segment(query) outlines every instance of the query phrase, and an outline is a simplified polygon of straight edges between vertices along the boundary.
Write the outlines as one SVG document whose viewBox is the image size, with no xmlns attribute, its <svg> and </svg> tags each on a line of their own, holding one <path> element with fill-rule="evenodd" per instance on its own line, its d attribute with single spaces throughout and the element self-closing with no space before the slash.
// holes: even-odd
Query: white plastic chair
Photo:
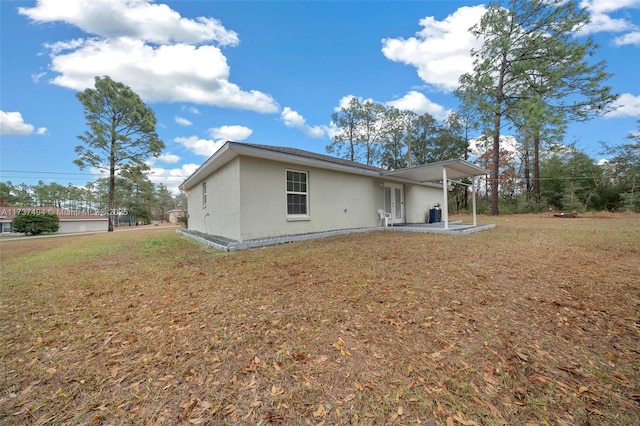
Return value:
<svg viewBox="0 0 640 426">
<path fill-rule="evenodd" d="M 380 226 L 382 226 L 384 221 L 384 226 L 386 227 L 390 226 L 391 214 L 386 212 L 382 209 L 378 209 L 378 213 L 380 216 Z"/>
</svg>

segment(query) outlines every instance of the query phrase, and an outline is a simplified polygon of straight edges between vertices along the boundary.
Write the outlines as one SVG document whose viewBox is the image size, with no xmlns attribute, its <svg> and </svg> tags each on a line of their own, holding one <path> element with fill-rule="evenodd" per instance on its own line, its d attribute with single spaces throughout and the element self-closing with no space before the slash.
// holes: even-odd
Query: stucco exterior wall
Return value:
<svg viewBox="0 0 640 426">
<path fill-rule="evenodd" d="M 103 219 L 74 220 L 60 220 L 58 233 L 66 233 L 89 232 L 95 232 L 108 231 L 108 219 L 105 218 Z"/>
<path fill-rule="evenodd" d="M 108 232 L 108 220 L 105 216 L 97 219 L 61 219 L 59 223 L 59 228 L 57 233 L 68 233 L 91 232 Z M 2 221 L 0 224 L 1 233 L 5 233 L 12 234 L 7 230 L 11 228 L 11 221 Z"/>
<path fill-rule="evenodd" d="M 239 215 L 240 207 L 239 184 L 240 180 L 239 158 L 235 158 L 192 188 L 188 195 L 188 229 L 206 233 L 212 235 L 218 235 L 237 240 L 241 240 Z M 204 181 L 206 182 L 207 190 L 207 204 L 203 206 L 202 191 Z"/>
<path fill-rule="evenodd" d="M 443 201 L 443 193 L 441 188 L 435 188 L 416 185 L 405 185 L 405 207 L 406 223 L 426 223 L 429 210 L 437 203 L 441 205 Z"/>
<path fill-rule="evenodd" d="M 372 227 L 379 224 L 378 209 L 384 205 L 384 192 L 380 186 L 384 181 L 380 178 L 358 175 L 310 167 L 292 165 L 280 162 L 269 161 L 248 157 L 241 157 L 240 210 L 241 239 L 248 239 L 361 227 Z M 309 202 L 309 217 L 303 219 L 287 217 L 286 192 L 286 170 L 302 171 L 308 173 Z"/>
</svg>

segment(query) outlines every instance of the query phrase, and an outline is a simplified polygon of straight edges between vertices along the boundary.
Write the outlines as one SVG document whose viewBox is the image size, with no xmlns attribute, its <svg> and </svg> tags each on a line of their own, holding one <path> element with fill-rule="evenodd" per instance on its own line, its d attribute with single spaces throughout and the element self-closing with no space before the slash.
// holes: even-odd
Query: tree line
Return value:
<svg viewBox="0 0 640 426">
<path fill-rule="evenodd" d="M 498 0 L 489 4 L 479 23 L 469 29 L 481 43 L 479 48 L 472 51 L 473 70 L 461 76 L 456 94 L 461 106 L 440 122 L 428 113 L 420 114 L 354 98 L 331 117 L 335 133 L 326 149 L 328 153 L 353 161 L 395 170 L 454 158 L 471 159 L 491 172 L 481 192 L 490 203 L 490 212 L 498 215 L 501 207 L 514 211 L 538 211 L 550 207 L 560 209 L 626 209 L 638 211 L 639 152 L 640 122 L 637 133 L 629 134 L 628 143 L 615 146 L 602 146 L 611 161 L 601 165 L 572 145 L 562 145 L 568 123 L 590 120 L 613 110 L 617 97 L 605 83 L 610 76 L 603 61 L 595 61 L 598 46 L 589 38 L 576 39 L 575 33 L 590 21 L 588 12 L 576 0 Z M 22 184 L 0 183 L 0 195 L 7 203 L 22 206 L 50 205 L 95 208 L 109 214 L 109 232 L 118 218 L 115 212 L 125 208 L 131 220 L 144 223 L 154 219 L 164 220 L 166 212 L 178 204 L 163 185 L 154 186 L 145 175 L 149 157 L 159 157 L 166 144 L 157 136 L 155 113 L 128 87 L 106 76 L 95 78 L 95 86 L 76 94 L 82 105 L 88 130 L 78 137 L 82 143 L 75 148 L 77 159 L 73 162 L 82 169 L 89 167 L 105 170 L 109 176 L 80 188 L 40 182 L 32 187 Z M 467 190 L 457 185 L 452 207 L 457 210 L 467 207 Z M 507 144 L 508 139 L 516 142 L 512 147 Z M 504 138 L 506 131 L 514 137 Z"/>
<path fill-rule="evenodd" d="M 348 106 L 333 114 L 332 121 L 337 131 L 326 151 L 347 159 L 393 169 L 453 158 L 469 159 L 471 140 L 476 146 L 475 160 L 490 171 L 489 179 L 485 181 L 484 194 L 489 198 L 491 214 L 499 214 L 500 207 L 519 210 L 541 210 L 545 208 L 616 209 L 638 210 L 637 189 L 639 152 L 637 134 L 629 134 L 630 142 L 616 147 L 603 145 L 603 150 L 611 158 L 608 164 L 597 164 L 573 145 L 561 146 L 568 123 L 586 121 L 613 111 L 617 96 L 606 83 L 610 76 L 605 61 L 595 61 L 598 47 L 590 37 L 578 39 L 575 34 L 590 20 L 589 12 L 574 0 L 507 0 L 492 2 L 478 24 L 469 29 L 480 42 L 480 47 L 472 51 L 473 69 L 460 77 L 456 95 L 460 102 L 459 110 L 439 123 L 429 114 L 420 115 L 353 98 Z M 514 135 L 515 149 L 506 143 L 505 133 Z"/>
<path fill-rule="evenodd" d="M 173 195 L 164 184 L 153 184 L 141 170 L 126 169 L 115 178 L 113 207 L 109 208 L 109 178 L 100 178 L 93 182 L 89 182 L 82 186 L 77 186 L 72 184 L 64 185 L 54 182 L 46 183 L 41 180 L 36 185 L 28 185 L 23 183 L 15 184 L 10 181 L 0 182 L 0 198 L 8 205 L 16 207 L 55 207 L 88 214 L 108 215 L 110 209 L 117 212 L 126 214 L 115 215 L 114 224 L 148 224 L 154 221 L 168 221 L 168 211 L 175 209 L 186 209 L 187 203 L 186 194 Z"/>
<path fill-rule="evenodd" d="M 500 183 L 498 201 L 501 208 L 510 212 L 535 212 L 551 208 L 555 210 L 607 210 L 614 211 L 625 210 L 640 211 L 640 119 L 637 132 L 630 132 L 625 143 L 614 145 L 602 144 L 602 155 L 607 156 L 609 161 L 599 162 L 572 144 L 564 145 L 553 140 L 541 140 L 535 151 L 536 183 L 534 187 L 533 152 L 525 135 L 509 138 L 501 137 L 497 178 Z M 332 115 L 332 121 L 337 131 L 331 144 L 326 147 L 327 152 L 345 159 L 390 170 L 458 158 L 470 160 L 491 171 L 495 160 L 493 138 L 489 135 L 469 138 L 474 129 L 468 110 L 459 113 L 453 112 L 440 122 L 427 113 L 421 115 L 376 103 L 352 98 L 348 105 Z M 492 179 L 483 179 L 479 189 L 481 211 L 491 212 Z M 453 212 L 467 208 L 466 187 L 456 185 L 451 201 Z"/>
</svg>

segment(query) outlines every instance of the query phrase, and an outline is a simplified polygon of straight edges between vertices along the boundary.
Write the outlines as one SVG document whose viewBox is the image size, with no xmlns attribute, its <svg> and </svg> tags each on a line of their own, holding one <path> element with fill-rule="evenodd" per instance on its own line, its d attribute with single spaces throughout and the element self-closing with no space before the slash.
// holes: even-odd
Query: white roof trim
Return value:
<svg viewBox="0 0 640 426">
<path fill-rule="evenodd" d="M 361 168 L 355 165 L 340 164 L 318 158 L 307 157 L 291 153 L 277 151 L 250 144 L 228 141 L 217 151 L 202 165 L 180 185 L 180 190 L 188 190 L 196 185 L 206 177 L 239 155 L 284 162 L 299 165 L 366 175 L 377 177 L 381 176 L 380 171 L 365 166 Z"/>
<path fill-rule="evenodd" d="M 403 178 L 422 183 L 442 181 L 443 172 L 443 168 L 447 168 L 447 179 L 458 179 L 466 177 L 484 176 L 491 173 L 487 170 L 475 165 L 465 160 L 459 159 L 454 159 L 434 163 L 396 170 L 381 173 L 384 176 L 389 176 Z"/>
</svg>

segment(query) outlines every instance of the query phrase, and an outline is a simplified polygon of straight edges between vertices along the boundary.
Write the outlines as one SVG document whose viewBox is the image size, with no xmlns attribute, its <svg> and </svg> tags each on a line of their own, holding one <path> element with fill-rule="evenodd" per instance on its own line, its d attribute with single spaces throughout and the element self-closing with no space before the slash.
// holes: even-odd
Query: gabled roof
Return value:
<svg viewBox="0 0 640 426">
<path fill-rule="evenodd" d="M 341 165 L 375 171 L 384 171 L 385 169 L 356 162 L 349 161 L 344 159 L 293 148 L 282 147 L 252 144 L 246 144 L 244 145 L 277 152 L 284 154 L 288 154 L 326 162 L 338 165 Z"/>
<path fill-rule="evenodd" d="M 228 141 L 218 150 L 211 157 L 180 185 L 180 189 L 188 190 L 197 184 L 209 175 L 239 155 L 285 162 L 292 164 L 302 165 L 347 172 L 375 176 L 379 176 L 385 169 L 380 168 L 308 151 L 291 148 Z"/>
<path fill-rule="evenodd" d="M 218 150 L 211 157 L 180 185 L 180 190 L 188 190 L 196 185 L 216 170 L 238 156 L 243 155 L 252 157 L 284 162 L 298 165 L 309 166 L 377 177 L 387 176 L 423 184 L 442 181 L 442 169 L 447 167 L 447 178 L 452 179 L 458 179 L 462 177 L 488 175 L 488 171 L 464 160 L 459 159 L 449 160 L 431 164 L 390 171 L 380 168 L 325 155 L 298 149 L 228 141 Z"/>
</svg>

